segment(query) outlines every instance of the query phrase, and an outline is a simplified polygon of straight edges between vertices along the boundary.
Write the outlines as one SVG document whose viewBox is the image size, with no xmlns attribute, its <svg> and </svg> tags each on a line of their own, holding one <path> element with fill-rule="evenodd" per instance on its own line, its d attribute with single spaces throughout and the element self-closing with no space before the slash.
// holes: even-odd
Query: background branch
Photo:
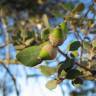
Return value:
<svg viewBox="0 0 96 96">
<path fill-rule="evenodd" d="M 4 63 L 0 61 L 0 65 L 1 63 L 2 65 L 6 70 L 10 76 L 14 84 L 17 96 L 19 96 L 19 93 L 16 82 L 16 79 L 13 75 L 8 68 Z"/>
</svg>

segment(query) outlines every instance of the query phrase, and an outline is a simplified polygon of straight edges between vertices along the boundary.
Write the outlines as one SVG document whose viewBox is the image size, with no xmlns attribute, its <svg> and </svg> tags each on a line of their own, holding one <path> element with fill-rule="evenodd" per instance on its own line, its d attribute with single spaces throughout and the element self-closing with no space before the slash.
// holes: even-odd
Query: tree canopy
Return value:
<svg viewBox="0 0 96 96">
<path fill-rule="evenodd" d="M 88 7 L 84 2 L 74 2 L 70 0 L 70 1 L 64 0 L 66 1 L 60 0 L 52 0 L 54 1 L 48 0 L 1 0 L 0 3 L 0 21 L 5 27 L 7 31 L 7 36 L 9 36 L 7 39 L 7 43 L 5 44 L 9 44 L 11 43 L 15 46 L 17 54 L 16 57 L 16 62 L 21 63 L 26 66 L 29 67 L 37 67 L 41 71 L 44 76 L 49 76 L 47 77 L 54 75 L 55 77 L 46 84 L 46 87 L 50 89 L 50 90 L 56 88 L 57 85 L 61 83 L 66 79 L 71 80 L 73 85 L 83 84 L 84 79 L 85 80 L 90 80 L 95 81 L 96 79 L 96 27 L 96 19 L 95 21 L 96 15 L 96 0 L 92 0 Z M 53 24 L 50 23 L 50 20 L 55 18 L 62 19 L 62 22 Z M 56 66 L 51 67 L 48 64 L 42 65 L 42 62 L 50 62 L 48 61 L 52 62 L 56 61 Z M 65 45 L 66 40 L 68 39 L 72 34 L 75 37 L 70 37 L 74 39 Z M 64 46 L 66 46 L 66 50 L 62 50 Z M 57 59 L 62 56 L 62 60 Z M 14 21 L 9 21 L 12 19 Z"/>
</svg>

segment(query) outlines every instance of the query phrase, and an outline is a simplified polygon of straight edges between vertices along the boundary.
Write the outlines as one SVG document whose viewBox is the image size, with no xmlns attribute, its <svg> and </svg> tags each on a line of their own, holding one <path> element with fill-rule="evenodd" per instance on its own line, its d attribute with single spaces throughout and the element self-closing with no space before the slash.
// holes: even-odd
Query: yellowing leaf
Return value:
<svg viewBox="0 0 96 96">
<path fill-rule="evenodd" d="M 57 86 L 57 80 L 51 80 L 47 82 L 46 87 L 51 90 L 56 88 Z"/>
<path fill-rule="evenodd" d="M 50 26 L 48 21 L 48 17 L 47 14 L 44 14 L 42 18 L 43 20 L 43 24 L 44 22 L 45 27 L 49 28 Z"/>
<path fill-rule="evenodd" d="M 42 65 L 38 68 L 41 70 L 42 74 L 46 75 L 44 76 L 49 76 L 54 74 L 56 72 L 56 68 L 43 65 Z"/>
<path fill-rule="evenodd" d="M 90 50 L 91 46 L 91 44 L 89 42 L 85 41 L 83 43 L 83 48 L 86 50 Z"/>
<path fill-rule="evenodd" d="M 76 51 L 72 51 L 72 55 L 74 55 L 76 57 L 79 55 L 77 49 Z"/>
</svg>

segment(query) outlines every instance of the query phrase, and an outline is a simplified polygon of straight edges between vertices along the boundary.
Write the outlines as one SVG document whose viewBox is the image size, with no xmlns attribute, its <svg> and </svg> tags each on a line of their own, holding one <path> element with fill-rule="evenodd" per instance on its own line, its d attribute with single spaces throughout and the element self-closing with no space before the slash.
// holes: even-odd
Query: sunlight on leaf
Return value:
<svg viewBox="0 0 96 96">
<path fill-rule="evenodd" d="M 56 88 L 57 86 L 57 80 L 51 80 L 47 82 L 46 87 L 51 90 Z"/>
<path fill-rule="evenodd" d="M 54 67 L 50 67 L 46 65 L 45 67 L 45 65 L 41 65 L 39 68 L 43 75 L 44 73 L 45 76 L 49 76 L 54 74 L 55 72 L 56 74 L 56 68 Z"/>
</svg>

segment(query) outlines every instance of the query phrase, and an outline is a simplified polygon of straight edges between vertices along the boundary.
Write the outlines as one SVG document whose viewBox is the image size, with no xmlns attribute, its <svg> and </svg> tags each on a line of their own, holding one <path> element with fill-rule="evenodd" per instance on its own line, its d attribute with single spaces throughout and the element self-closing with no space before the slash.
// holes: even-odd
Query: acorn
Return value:
<svg viewBox="0 0 96 96">
<path fill-rule="evenodd" d="M 53 47 L 49 42 L 47 43 L 42 47 L 39 55 L 39 59 L 44 60 L 52 60 L 56 57 L 57 53 L 57 48 Z"/>
<path fill-rule="evenodd" d="M 57 28 L 53 29 L 53 32 L 49 34 L 49 40 L 52 45 L 52 46 L 56 47 L 61 45 L 62 44 L 63 44 L 65 38 L 64 34 L 62 30 L 59 29 L 61 28 Z"/>
</svg>

